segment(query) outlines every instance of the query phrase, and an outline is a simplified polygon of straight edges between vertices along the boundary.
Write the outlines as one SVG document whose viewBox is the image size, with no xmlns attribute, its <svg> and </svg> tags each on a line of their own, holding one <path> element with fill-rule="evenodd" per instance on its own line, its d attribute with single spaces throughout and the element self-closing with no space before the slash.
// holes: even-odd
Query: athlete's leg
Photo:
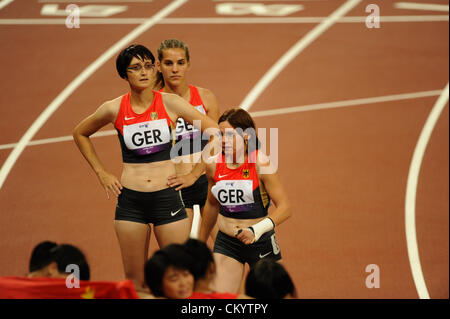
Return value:
<svg viewBox="0 0 450 319">
<path fill-rule="evenodd" d="M 188 216 L 190 228 L 192 227 L 193 217 L 193 210 L 194 209 L 190 208 L 185 207 L 186 212 Z"/>
<path fill-rule="evenodd" d="M 207 243 L 208 247 L 212 250 L 216 241 L 216 238 L 219 230 L 217 224 L 218 223 L 215 223 L 210 233 L 209 239 L 207 239 Z M 200 210 L 200 214 L 202 218 L 203 217 L 203 213 L 204 207 L 203 205 Z M 200 222 L 201 224 L 201 221 Z"/>
<path fill-rule="evenodd" d="M 249 270 L 250 269 L 248 264 L 246 262 L 244 269 L 242 277 L 241 282 L 239 289 L 239 294 L 245 294 L 245 284 L 246 280 Z"/>
<path fill-rule="evenodd" d="M 160 249 L 172 243 L 178 243 L 182 244 L 188 239 L 190 232 L 190 223 L 189 218 L 185 218 L 174 222 L 161 225 L 154 227 L 155 236 L 158 242 Z"/>
<path fill-rule="evenodd" d="M 128 221 L 118 220 L 114 220 L 116 234 L 120 245 L 125 274 L 125 278 L 132 280 L 137 291 L 142 291 L 147 292 L 144 276 L 144 265 L 148 258 L 148 252 L 151 230 L 150 226 L 146 224 Z"/>
<path fill-rule="evenodd" d="M 219 253 L 214 253 L 214 258 L 216 265 L 216 271 L 217 271 L 215 280 L 214 280 L 212 289 L 218 292 L 238 293 L 240 286 L 244 270 L 244 265 L 238 261 L 232 258 Z"/>
</svg>

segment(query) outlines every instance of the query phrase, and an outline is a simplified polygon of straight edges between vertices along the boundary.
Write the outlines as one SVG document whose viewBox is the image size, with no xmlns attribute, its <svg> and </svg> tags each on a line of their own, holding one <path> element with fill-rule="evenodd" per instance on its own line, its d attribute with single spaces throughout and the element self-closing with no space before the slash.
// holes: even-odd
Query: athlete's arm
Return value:
<svg viewBox="0 0 450 319">
<path fill-rule="evenodd" d="M 200 162 L 196 163 L 190 173 L 183 175 L 173 175 L 168 177 L 168 185 L 171 187 L 176 187 L 175 189 L 176 191 L 189 187 L 194 184 L 197 180 L 203 173 L 205 170 L 206 165 L 203 161 L 202 157 L 200 155 Z"/>
<path fill-rule="evenodd" d="M 210 128 L 209 135 L 213 135 L 217 133 L 218 129 L 218 124 L 214 120 L 203 114 L 199 112 L 188 102 L 182 98 L 177 95 L 168 93 L 162 93 L 162 98 L 168 114 L 172 121 L 175 123 L 180 116 L 195 127 L 203 132 Z"/>
<path fill-rule="evenodd" d="M 175 175 L 168 178 L 168 186 L 173 187 L 179 186 L 175 190 L 177 191 L 184 188 L 188 187 L 194 184 L 197 180 L 203 173 L 205 170 L 205 164 L 202 157 L 200 157 L 200 162 L 196 163 L 191 172 L 185 175 L 181 175 L 179 176 Z M 219 110 L 217 100 L 213 93 L 209 89 L 198 88 L 199 93 L 206 108 L 207 116 L 214 120 L 217 124 L 219 116 Z"/>
<path fill-rule="evenodd" d="M 202 88 L 198 88 L 199 92 L 199 93 L 206 108 L 207 114 L 207 116 L 214 120 L 217 124 L 220 115 L 219 112 L 219 108 L 217 99 L 213 93 L 210 90 Z"/>
<path fill-rule="evenodd" d="M 110 192 L 116 196 L 119 196 L 122 186 L 116 177 L 107 171 L 99 158 L 89 137 L 103 127 L 110 123 L 114 123 L 118 110 L 118 105 L 120 106 L 120 102 L 117 104 L 117 99 L 105 103 L 98 108 L 95 112 L 80 122 L 75 128 L 73 134 L 74 140 L 80 151 L 98 177 L 100 182 L 105 189 L 108 199 Z"/>
<path fill-rule="evenodd" d="M 276 226 L 281 224 L 291 216 L 290 204 L 285 191 L 283 188 L 275 169 L 268 169 L 271 164 L 268 157 L 261 152 L 258 152 L 258 157 L 256 165 L 259 177 L 276 208 L 264 219 L 249 228 L 246 228 L 239 232 L 237 238 L 246 244 L 250 244 L 258 240 L 262 234 L 273 229 Z"/>
<path fill-rule="evenodd" d="M 199 240 L 206 242 L 213 228 L 216 223 L 218 214 L 220 208 L 219 203 L 212 193 L 211 189 L 214 184 L 215 164 L 216 163 L 206 164 L 206 175 L 208 179 L 208 192 L 207 199 L 205 205 L 203 209 L 203 214 L 200 228 L 199 233 Z"/>
<path fill-rule="evenodd" d="M 275 169 L 267 170 L 271 173 L 264 173 L 262 167 L 266 168 L 272 164 L 267 156 L 261 152 L 258 152 L 258 157 L 256 166 L 261 180 L 264 184 L 265 189 L 273 202 L 276 208 L 276 209 L 269 213 L 269 216 L 272 220 L 276 226 L 281 224 L 291 216 L 291 212 L 289 200 L 285 191 L 279 179 L 279 177 Z"/>
</svg>

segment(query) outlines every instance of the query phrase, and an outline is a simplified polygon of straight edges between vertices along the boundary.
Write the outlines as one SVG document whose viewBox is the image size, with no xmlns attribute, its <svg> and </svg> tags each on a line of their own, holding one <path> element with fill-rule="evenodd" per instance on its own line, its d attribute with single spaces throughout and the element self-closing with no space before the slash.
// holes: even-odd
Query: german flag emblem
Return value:
<svg viewBox="0 0 450 319">
<path fill-rule="evenodd" d="M 250 175 L 249 170 L 250 169 L 244 169 L 243 172 L 243 177 L 245 178 L 249 178 Z"/>
<path fill-rule="evenodd" d="M 151 112 L 151 119 L 153 120 L 157 120 L 158 118 L 158 113 L 156 112 Z"/>
</svg>

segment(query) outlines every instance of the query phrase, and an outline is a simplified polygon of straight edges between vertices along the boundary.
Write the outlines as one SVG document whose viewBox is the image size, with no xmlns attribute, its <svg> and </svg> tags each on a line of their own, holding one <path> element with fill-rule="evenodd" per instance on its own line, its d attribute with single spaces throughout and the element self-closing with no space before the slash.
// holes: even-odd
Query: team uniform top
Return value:
<svg viewBox="0 0 450 319">
<path fill-rule="evenodd" d="M 220 204 L 220 214 L 226 217 L 238 219 L 254 219 L 267 216 L 270 203 L 270 198 L 258 176 L 256 169 L 256 163 L 257 151 L 255 151 L 248 156 L 246 161 L 239 167 L 235 169 L 228 168 L 226 163 L 224 154 L 220 155 L 221 157 L 216 164 L 216 169 L 214 178 L 215 184 L 210 190 Z"/>
<path fill-rule="evenodd" d="M 130 93 L 123 95 L 115 124 L 121 146 L 123 163 L 146 163 L 169 160 L 170 158 L 170 151 L 175 141 L 173 132 L 174 124 L 168 115 L 162 100 L 161 92 L 153 91 L 154 97 L 152 103 L 143 114 L 138 114 L 133 111 L 130 102 Z"/>
<path fill-rule="evenodd" d="M 178 153 L 179 156 L 183 155 L 187 155 L 199 152 L 203 150 L 208 141 L 206 140 L 202 140 L 202 135 L 201 131 L 197 129 L 187 122 L 182 118 L 178 118 L 176 126 L 176 135 L 177 143 L 180 143 L 180 149 Z M 198 91 L 198 88 L 192 85 L 189 85 L 190 91 L 190 99 L 189 103 L 198 111 L 205 115 L 207 114 L 207 110 L 204 104 Z M 160 90 L 163 92 L 163 89 Z"/>
</svg>

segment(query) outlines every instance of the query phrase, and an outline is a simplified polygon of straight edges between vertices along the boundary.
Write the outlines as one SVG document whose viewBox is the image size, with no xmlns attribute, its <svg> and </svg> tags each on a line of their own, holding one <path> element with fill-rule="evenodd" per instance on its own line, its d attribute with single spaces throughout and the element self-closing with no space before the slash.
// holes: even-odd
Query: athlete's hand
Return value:
<svg viewBox="0 0 450 319">
<path fill-rule="evenodd" d="M 253 232 L 250 228 L 238 228 L 236 232 L 235 237 L 245 244 L 248 245 L 254 243 L 255 236 Z"/>
<path fill-rule="evenodd" d="M 176 176 L 178 175 L 173 175 L 168 177 L 168 185 L 171 187 L 176 187 L 175 190 L 178 191 L 184 188 L 186 188 L 192 185 L 196 182 L 197 179 L 195 177 L 192 173 L 189 173 L 185 175 Z"/>
<path fill-rule="evenodd" d="M 121 184 L 115 176 L 105 171 L 103 171 L 98 173 L 98 177 L 100 181 L 106 192 L 107 198 L 110 199 L 110 193 L 117 197 L 118 197 L 121 192 L 122 188 L 123 188 Z"/>
</svg>

